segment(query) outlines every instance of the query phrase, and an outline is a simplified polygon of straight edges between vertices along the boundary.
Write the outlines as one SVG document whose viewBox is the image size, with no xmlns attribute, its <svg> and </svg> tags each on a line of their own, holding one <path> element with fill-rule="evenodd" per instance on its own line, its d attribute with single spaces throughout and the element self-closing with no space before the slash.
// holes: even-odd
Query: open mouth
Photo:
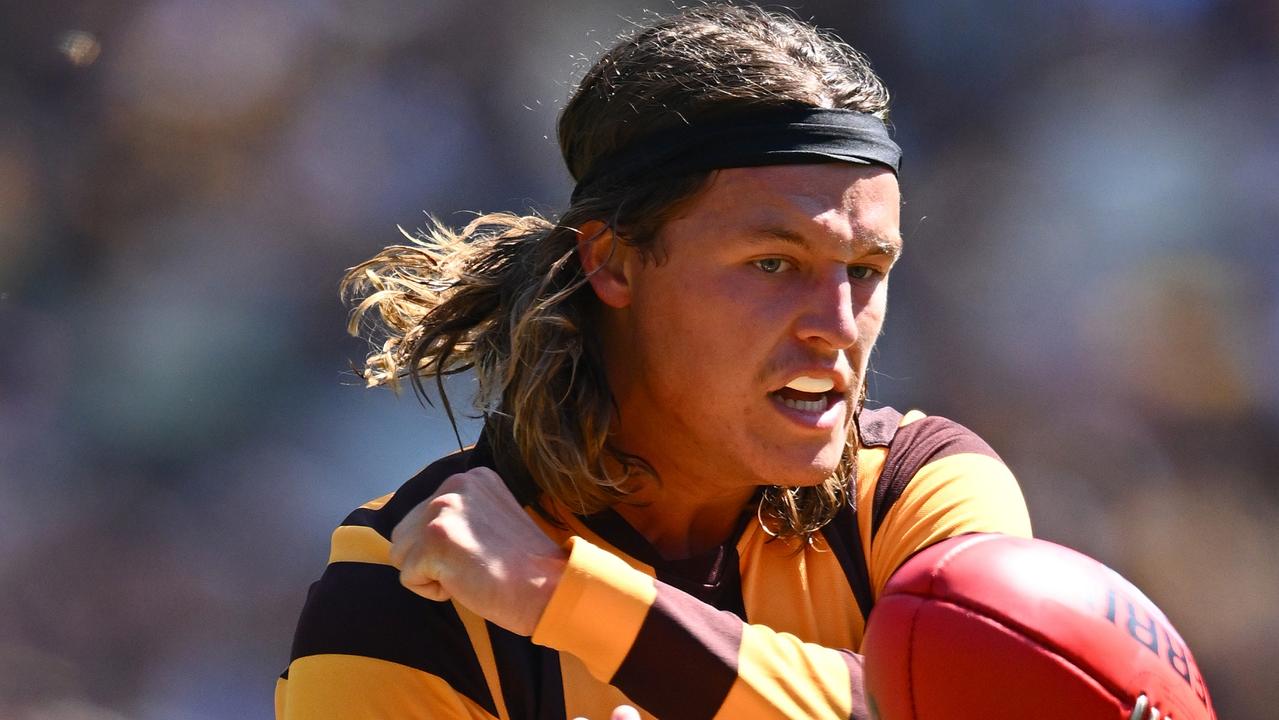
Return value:
<svg viewBox="0 0 1279 720">
<path fill-rule="evenodd" d="M 835 392 L 821 393 L 811 393 L 798 391 L 788 388 L 784 388 L 771 394 L 784 405 L 790 408 L 804 412 L 821 412 L 827 409 L 836 401 L 840 400 L 840 394 Z"/>
<path fill-rule="evenodd" d="M 817 378 L 802 376 L 793 380 L 784 387 L 772 392 L 770 396 L 786 407 L 805 413 L 822 413 L 843 399 L 843 394 L 834 388 L 834 383 L 828 378 Z"/>
</svg>

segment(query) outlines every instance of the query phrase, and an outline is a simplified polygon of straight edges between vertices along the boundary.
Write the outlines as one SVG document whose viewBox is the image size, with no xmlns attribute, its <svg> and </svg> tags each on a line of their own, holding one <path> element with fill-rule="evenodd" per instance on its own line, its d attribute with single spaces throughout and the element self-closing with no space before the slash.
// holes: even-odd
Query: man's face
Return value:
<svg viewBox="0 0 1279 720">
<path fill-rule="evenodd" d="M 658 237 L 658 261 L 644 261 L 633 249 L 621 248 L 620 266 L 625 279 L 624 302 L 614 302 L 605 334 L 609 379 L 620 409 L 615 444 L 650 461 L 666 482 L 690 483 L 699 492 L 720 493 L 774 484 L 797 486 L 818 484 L 836 470 L 852 423 L 853 402 L 863 383 L 869 354 L 881 328 L 886 306 L 887 276 L 900 249 L 899 216 L 900 196 L 896 176 L 883 168 L 842 163 L 721 169 L 683 211 L 664 225 Z"/>
</svg>

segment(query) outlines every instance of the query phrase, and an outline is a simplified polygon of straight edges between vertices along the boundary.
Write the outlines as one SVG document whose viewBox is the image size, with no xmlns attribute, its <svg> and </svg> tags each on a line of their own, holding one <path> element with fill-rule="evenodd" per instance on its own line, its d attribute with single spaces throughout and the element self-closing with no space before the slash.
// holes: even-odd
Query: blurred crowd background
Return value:
<svg viewBox="0 0 1279 720">
<path fill-rule="evenodd" d="M 614 35 L 670 1 L 222 0 L 0 1 L 0 719 L 82 720 L 266 718 L 306 588 L 326 563 L 328 534 L 350 508 L 388 491 L 456 443 L 439 413 L 406 396 L 362 389 L 349 370 L 367 348 L 348 336 L 336 286 L 340 273 L 435 213 L 456 226 L 476 211 L 563 208 L 571 185 L 554 144 L 554 120 L 575 79 Z M 816 0 L 791 7 L 867 52 L 895 95 L 894 131 L 904 150 L 905 252 L 870 387 L 874 401 L 952 416 L 986 436 L 1021 478 L 1038 534 L 1091 553 L 1130 577 L 1167 611 L 1199 658 L 1222 718 L 1273 718 L 1279 705 L 1279 373 L 1279 4 L 1271 0 Z"/>
</svg>

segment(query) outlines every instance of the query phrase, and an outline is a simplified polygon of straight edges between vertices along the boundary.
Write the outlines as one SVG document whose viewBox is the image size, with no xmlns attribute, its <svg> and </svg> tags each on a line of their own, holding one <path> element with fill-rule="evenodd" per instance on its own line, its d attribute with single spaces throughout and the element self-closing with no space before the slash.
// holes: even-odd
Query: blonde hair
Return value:
<svg viewBox="0 0 1279 720">
<path fill-rule="evenodd" d="M 435 220 L 408 244 L 391 246 L 348 271 L 342 282 L 343 297 L 353 305 L 348 328 L 375 343 L 360 372 L 369 386 L 396 386 L 405 378 L 425 397 L 424 378 L 434 378 L 450 418 L 453 414 L 441 378 L 472 369 L 479 384 L 474 404 L 482 413 L 497 468 L 523 502 L 535 504 L 545 493 L 580 515 L 594 513 L 625 499 L 640 475 L 656 476 L 648 462 L 609 444 L 614 409 L 592 323 L 598 304 L 576 256 L 579 227 L 589 220 L 604 220 L 617 239 L 639 249 L 646 261 L 662 262 L 656 238 L 661 225 L 700 190 L 710 173 L 633 180 L 622 187 L 592 188 L 554 221 L 535 215 L 487 214 L 455 232 Z M 567 167 L 579 180 L 595 161 L 669 126 L 756 108 L 795 106 L 851 108 L 887 118 L 888 93 L 860 54 L 837 39 L 791 17 L 751 7 L 709 6 L 689 9 L 651 25 L 606 52 L 586 74 L 559 118 L 559 140 Z M 800 488 L 767 488 L 762 491 L 761 520 L 773 535 L 809 537 L 851 499 L 856 440 L 854 433 L 838 471 L 821 486 Z"/>
</svg>

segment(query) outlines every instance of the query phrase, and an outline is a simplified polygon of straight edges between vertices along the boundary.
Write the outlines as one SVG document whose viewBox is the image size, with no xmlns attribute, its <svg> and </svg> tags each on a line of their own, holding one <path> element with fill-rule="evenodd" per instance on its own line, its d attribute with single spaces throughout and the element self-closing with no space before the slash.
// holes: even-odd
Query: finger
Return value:
<svg viewBox="0 0 1279 720">
<path fill-rule="evenodd" d="M 610 720 L 640 720 L 639 712 L 633 707 L 628 705 L 621 705 L 614 709 Z"/>
<path fill-rule="evenodd" d="M 441 583 L 444 579 L 444 571 L 438 545 L 433 545 L 427 537 L 431 532 L 429 528 L 423 528 L 417 538 L 406 538 L 404 543 L 405 549 L 400 555 L 398 567 L 400 572 L 399 577 L 401 584 L 409 588 Z"/>
<path fill-rule="evenodd" d="M 389 560 L 391 564 L 398 569 L 403 570 L 405 563 L 405 559 L 409 552 L 411 547 L 411 543 L 407 542 L 402 538 L 398 540 L 393 540 L 390 546 L 389 553 Z"/>
<path fill-rule="evenodd" d="M 418 595 L 429 600 L 440 602 L 448 600 L 452 597 L 439 582 L 431 580 L 411 584 L 403 581 L 403 579 L 400 581 L 405 588 Z"/>
<path fill-rule="evenodd" d="M 423 541 L 425 529 L 438 517 L 447 503 L 434 502 L 438 496 L 438 493 L 420 503 L 409 511 L 392 530 L 389 557 L 392 564 L 402 569 L 408 561 L 408 556 Z"/>
<path fill-rule="evenodd" d="M 425 514 L 431 511 L 426 501 L 418 505 L 408 512 L 392 530 L 389 557 L 392 564 L 397 567 L 403 567 L 406 556 L 416 543 L 419 535 L 419 530 L 426 521 Z"/>
</svg>

